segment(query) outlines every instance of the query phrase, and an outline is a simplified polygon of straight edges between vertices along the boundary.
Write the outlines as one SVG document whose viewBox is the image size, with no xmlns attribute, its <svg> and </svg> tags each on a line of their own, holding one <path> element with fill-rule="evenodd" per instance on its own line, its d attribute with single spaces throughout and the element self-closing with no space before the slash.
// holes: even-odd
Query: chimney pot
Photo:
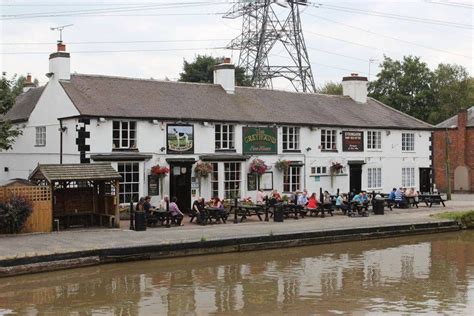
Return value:
<svg viewBox="0 0 474 316">
<path fill-rule="evenodd" d="M 227 57 L 224 58 L 224 63 L 227 64 L 231 64 L 231 58 Z"/>
<path fill-rule="evenodd" d="M 32 77 L 30 73 L 28 73 L 25 81 L 27 83 L 32 83 Z"/>
<path fill-rule="evenodd" d="M 358 76 L 358 73 L 351 73 L 351 76 L 356 77 Z"/>
<path fill-rule="evenodd" d="M 66 50 L 66 45 L 61 42 L 60 41 L 57 45 L 57 51 L 60 52 L 65 52 Z"/>
</svg>

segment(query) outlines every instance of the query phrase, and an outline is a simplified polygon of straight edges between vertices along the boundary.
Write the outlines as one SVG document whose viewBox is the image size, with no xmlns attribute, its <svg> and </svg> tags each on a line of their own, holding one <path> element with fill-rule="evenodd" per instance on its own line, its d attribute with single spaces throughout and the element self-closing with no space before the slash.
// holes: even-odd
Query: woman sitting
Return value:
<svg viewBox="0 0 474 316">
<path fill-rule="evenodd" d="M 318 204 L 317 196 L 316 193 L 312 193 L 308 200 L 308 202 L 306 208 L 310 211 L 310 215 L 316 212 Z"/>
<path fill-rule="evenodd" d="M 177 198 L 175 197 L 173 197 L 171 202 L 169 205 L 169 211 L 172 218 L 174 222 L 176 222 L 177 225 L 182 226 L 183 226 L 182 221 L 184 217 L 184 215 L 180 210 L 176 202 L 177 202 Z"/>
<path fill-rule="evenodd" d="M 224 221 L 227 219 L 227 214 L 224 208 L 224 206 L 222 202 L 217 195 L 211 201 L 211 207 L 219 209 L 219 214 Z"/>
</svg>

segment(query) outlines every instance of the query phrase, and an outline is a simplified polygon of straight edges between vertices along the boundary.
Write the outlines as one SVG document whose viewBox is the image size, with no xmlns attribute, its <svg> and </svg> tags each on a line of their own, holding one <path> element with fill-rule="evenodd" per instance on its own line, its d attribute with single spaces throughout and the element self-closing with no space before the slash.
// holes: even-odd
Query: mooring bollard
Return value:
<svg viewBox="0 0 474 316">
<path fill-rule="evenodd" d="M 133 230 L 135 230 L 134 221 L 134 214 L 133 201 L 130 201 L 130 228 L 128 229 Z"/>
</svg>

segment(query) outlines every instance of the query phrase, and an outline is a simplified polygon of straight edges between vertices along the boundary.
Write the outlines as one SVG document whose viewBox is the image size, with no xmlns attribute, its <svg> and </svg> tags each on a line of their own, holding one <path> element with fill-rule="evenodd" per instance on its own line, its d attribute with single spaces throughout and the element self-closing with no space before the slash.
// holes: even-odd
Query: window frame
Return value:
<svg viewBox="0 0 474 316">
<path fill-rule="evenodd" d="M 282 129 L 282 148 L 283 152 L 300 152 L 300 127 L 294 126 L 283 126 Z"/>
<path fill-rule="evenodd" d="M 35 146 L 38 147 L 45 147 L 46 145 L 46 126 L 38 126 L 36 127 L 35 128 Z"/>
<path fill-rule="evenodd" d="M 211 198 L 218 196 L 219 198 L 219 164 L 218 162 L 214 162 L 212 163 L 213 169 L 210 179 L 211 189 Z"/>
<path fill-rule="evenodd" d="M 312 166 L 310 170 L 311 171 L 311 175 L 327 175 L 328 173 L 328 168 L 325 166 Z"/>
<path fill-rule="evenodd" d="M 119 191 L 119 204 L 129 203 L 131 201 L 127 198 L 131 193 L 132 195 L 133 202 L 137 202 L 140 194 L 140 163 L 132 161 L 127 161 L 123 162 L 117 162 L 117 171 L 121 176 L 119 183 L 120 190 Z M 131 165 L 131 171 L 127 171 L 126 165 Z M 129 184 L 131 190 L 125 190 Z M 131 175 L 131 179 L 127 178 L 128 173 Z M 135 181 L 133 174 L 136 173 L 136 181 Z M 134 190 L 134 185 L 136 185 L 136 190 Z M 124 168 L 121 171 L 121 166 Z M 136 171 L 135 167 L 136 165 Z"/>
<path fill-rule="evenodd" d="M 242 196 L 242 163 L 238 161 L 224 161 L 223 164 L 223 193 L 224 199 L 230 199 Z M 227 166 L 231 167 L 231 165 L 239 167 L 232 170 L 227 170 Z M 236 179 L 228 179 L 228 176 L 233 173 Z M 231 196 L 231 192 L 236 193 L 236 196 Z"/>
<path fill-rule="evenodd" d="M 403 132 L 402 135 L 402 145 L 401 143 L 402 152 L 414 152 L 415 150 L 415 133 L 405 132 Z M 411 139 L 411 143 L 410 141 Z"/>
<path fill-rule="evenodd" d="M 214 125 L 215 145 L 215 151 L 235 151 L 235 125 L 233 124 L 219 123 Z M 223 146 L 225 142 L 227 142 L 227 146 Z M 228 136 L 226 140 L 224 136 Z M 224 128 L 227 130 L 224 132 Z"/>
<path fill-rule="evenodd" d="M 292 192 L 301 191 L 301 181 L 302 177 L 301 176 L 302 166 L 296 165 L 291 166 L 291 164 L 288 169 L 284 172 L 283 177 L 283 192 Z"/>
<path fill-rule="evenodd" d="M 415 174 L 415 167 L 402 167 L 402 187 L 415 187 L 416 184 L 415 179 L 416 179 Z"/>
<path fill-rule="evenodd" d="M 381 189 L 382 187 L 382 168 L 380 167 L 369 167 L 371 168 L 367 168 L 367 189 Z"/>
<path fill-rule="evenodd" d="M 382 149 L 382 144 L 381 140 L 382 136 L 382 132 L 380 131 L 374 130 L 371 130 L 367 131 L 367 149 L 373 151 L 381 151 Z M 375 145 L 374 147 L 372 146 Z"/>
<path fill-rule="evenodd" d="M 321 151 L 336 152 L 337 152 L 337 129 L 322 129 L 321 132 L 320 142 L 321 146 Z M 327 148 L 328 143 L 329 144 L 331 148 Z M 328 134 L 329 131 L 329 135 Z M 328 139 L 329 136 L 329 140 Z"/>
<path fill-rule="evenodd" d="M 112 120 L 112 147 L 114 150 L 127 149 L 137 149 L 137 121 L 131 120 Z M 118 131 L 118 137 L 115 137 L 115 132 Z M 119 124 L 119 128 L 116 128 L 115 125 L 117 123 Z M 126 128 L 124 128 L 124 123 L 128 124 Z M 135 124 L 133 128 L 131 128 L 131 123 Z M 134 137 L 131 137 L 132 130 L 134 134 Z M 123 146 L 124 140 L 127 145 Z M 124 137 L 124 132 L 126 132 L 126 137 Z M 116 141 L 118 142 L 119 146 L 117 146 Z"/>
</svg>

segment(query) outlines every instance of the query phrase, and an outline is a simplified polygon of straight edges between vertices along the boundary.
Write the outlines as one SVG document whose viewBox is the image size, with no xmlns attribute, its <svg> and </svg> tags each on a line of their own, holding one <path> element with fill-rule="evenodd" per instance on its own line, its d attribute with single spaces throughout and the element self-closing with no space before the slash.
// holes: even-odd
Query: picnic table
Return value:
<svg viewBox="0 0 474 316">
<path fill-rule="evenodd" d="M 420 202 L 424 202 L 426 205 L 426 206 L 430 207 L 434 204 L 438 204 L 438 205 L 442 204 L 444 208 L 445 206 L 446 208 L 445 202 L 444 204 L 445 201 L 440 194 L 422 194 L 418 196 L 418 198 Z"/>
<path fill-rule="evenodd" d="M 211 207 L 207 207 L 205 208 L 206 212 L 206 222 L 212 224 L 212 221 L 214 218 L 215 222 L 213 223 L 221 222 L 226 223 L 227 216 L 227 212 L 222 208 Z"/>
<path fill-rule="evenodd" d="M 262 221 L 262 215 L 265 215 L 265 221 L 268 221 L 268 207 L 267 209 L 264 205 L 258 204 L 253 205 L 243 204 L 240 204 L 232 206 L 234 213 L 234 223 L 238 223 L 239 222 L 238 218 L 240 215 L 240 222 L 242 222 L 248 218 L 246 217 L 250 217 L 254 215 L 255 215 L 260 219 L 258 220 Z"/>
</svg>

